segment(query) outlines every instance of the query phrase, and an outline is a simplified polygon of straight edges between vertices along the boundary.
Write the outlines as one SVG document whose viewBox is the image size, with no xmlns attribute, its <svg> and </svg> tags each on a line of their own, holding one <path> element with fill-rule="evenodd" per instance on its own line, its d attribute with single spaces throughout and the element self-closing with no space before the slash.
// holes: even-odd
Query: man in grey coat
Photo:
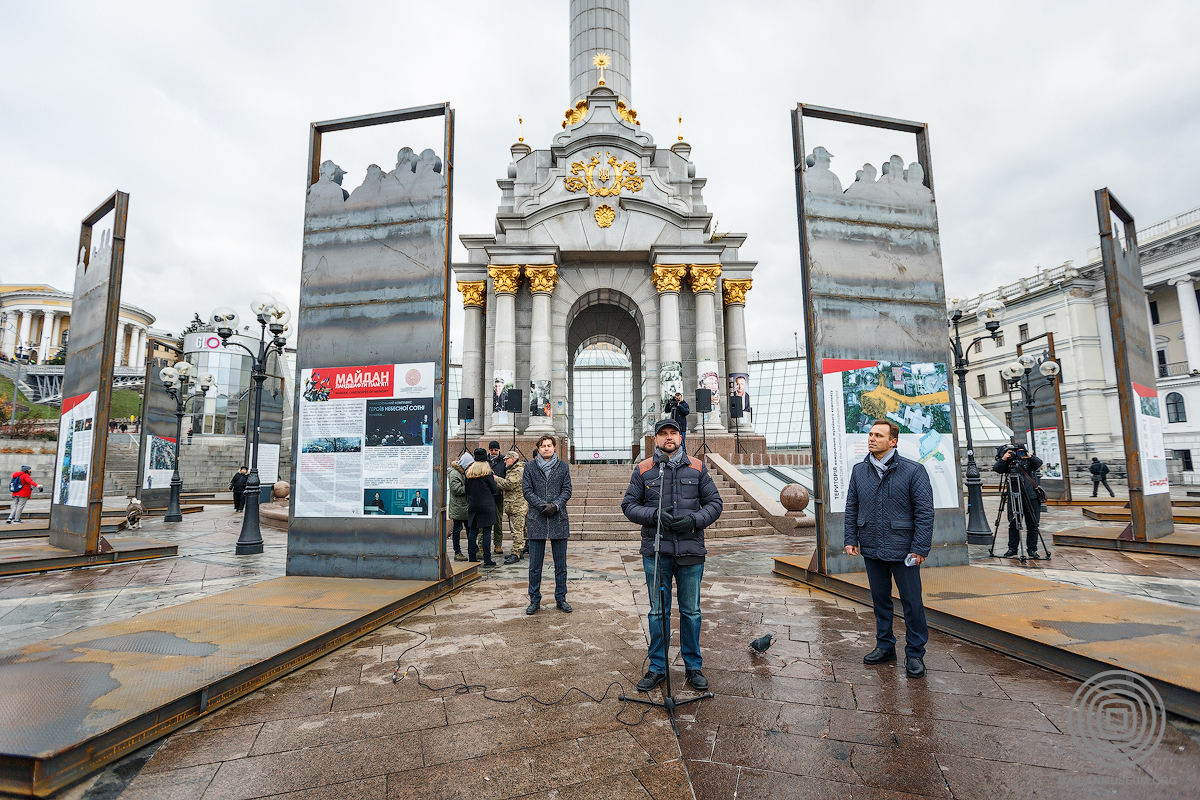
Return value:
<svg viewBox="0 0 1200 800">
<path fill-rule="evenodd" d="M 874 607 L 877 645 L 863 660 L 869 666 L 896 660 L 891 587 L 894 579 L 902 603 L 906 628 L 906 672 L 910 678 L 922 678 L 926 672 L 923 662 L 928 634 L 921 587 L 920 566 L 930 552 L 934 525 L 933 493 L 929 476 L 922 464 L 900 456 L 896 449 L 900 427 L 890 420 L 874 420 L 868 435 L 868 456 L 853 467 L 848 490 L 844 526 L 845 553 L 863 557 Z"/>
<path fill-rule="evenodd" d="M 525 536 L 529 549 L 528 590 L 530 601 L 525 614 L 536 614 L 540 607 L 542 570 L 547 542 L 550 546 L 554 565 L 556 607 L 563 612 L 570 613 L 573 609 L 567 601 L 567 574 L 566 561 L 567 541 L 570 535 L 567 505 L 573 490 L 568 466 L 556 456 L 557 439 L 549 434 L 543 434 L 536 444 L 537 455 L 525 468 L 522 475 L 522 494 L 528 506 Z"/>
</svg>

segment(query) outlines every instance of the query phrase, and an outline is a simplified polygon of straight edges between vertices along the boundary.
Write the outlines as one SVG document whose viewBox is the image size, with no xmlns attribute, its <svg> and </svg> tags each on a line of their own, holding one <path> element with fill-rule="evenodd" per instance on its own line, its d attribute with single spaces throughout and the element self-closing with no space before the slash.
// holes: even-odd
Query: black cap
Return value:
<svg viewBox="0 0 1200 800">
<path fill-rule="evenodd" d="M 486 450 L 482 448 L 476 448 L 473 452 L 473 456 L 475 461 L 482 461 L 484 462 L 488 460 L 488 454 Z"/>
<path fill-rule="evenodd" d="M 679 424 L 675 419 L 667 418 L 657 422 L 655 428 L 655 434 L 659 433 L 666 427 L 672 427 L 678 432 L 682 432 Z"/>
<path fill-rule="evenodd" d="M 500 449 L 501 447 L 500 443 L 494 440 L 489 443 L 489 449 Z"/>
</svg>

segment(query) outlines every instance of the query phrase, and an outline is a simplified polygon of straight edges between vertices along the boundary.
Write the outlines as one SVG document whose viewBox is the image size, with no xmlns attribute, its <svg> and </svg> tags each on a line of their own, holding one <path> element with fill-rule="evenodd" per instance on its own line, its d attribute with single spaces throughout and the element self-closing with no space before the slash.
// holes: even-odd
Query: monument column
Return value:
<svg viewBox="0 0 1200 800">
<path fill-rule="evenodd" d="M 22 309 L 21 312 L 19 345 L 27 351 L 32 346 L 30 340 L 34 311 L 30 309 Z"/>
<path fill-rule="evenodd" d="M 725 320 L 726 369 L 729 376 L 739 373 L 748 374 L 748 352 L 745 325 L 745 301 L 747 292 L 751 289 L 752 279 L 737 280 L 725 279 L 722 283 L 722 289 Z M 744 415 L 739 421 L 741 431 L 753 432 L 752 416 Z"/>
<path fill-rule="evenodd" d="M 126 323 L 119 323 L 117 330 L 117 339 L 114 360 L 114 367 L 124 366 L 123 359 L 126 349 Z"/>
<path fill-rule="evenodd" d="M 457 287 L 462 295 L 465 315 L 461 397 L 474 399 L 474 417 L 465 429 L 469 435 L 482 435 L 485 410 L 483 403 L 488 396 L 483 390 L 484 344 L 484 316 L 486 308 L 487 286 L 485 281 L 457 281 Z M 457 415 L 456 407 L 449 412 Z"/>
<path fill-rule="evenodd" d="M 556 265 L 543 266 L 525 265 L 525 275 L 529 279 L 532 296 L 532 319 L 531 323 L 529 409 L 530 421 L 525 433 L 554 433 L 554 428 L 551 416 L 544 411 L 544 404 L 549 403 L 551 398 L 552 356 L 551 301 L 558 279 Z"/>
<path fill-rule="evenodd" d="M 716 282 L 721 273 L 721 265 L 700 265 L 692 264 L 690 268 L 690 281 L 696 304 L 696 346 L 697 362 L 711 361 L 717 373 L 717 400 L 707 419 L 697 411 L 699 424 L 703 425 L 707 431 L 724 432 L 724 427 L 721 422 L 721 399 L 725 394 L 718 358 L 715 311 L 715 300 Z M 698 379 L 703 376 L 698 367 Z"/>
<path fill-rule="evenodd" d="M 1197 301 L 1193 276 L 1189 275 L 1169 281 L 1176 287 L 1180 311 L 1188 370 L 1191 374 L 1200 370 L 1200 306 Z"/>
<path fill-rule="evenodd" d="M 659 418 L 663 417 L 662 408 L 669 388 L 682 392 L 682 354 L 680 340 L 679 297 L 681 282 L 687 271 L 686 265 L 655 265 L 652 274 L 652 282 L 659 294 L 659 396 L 656 400 Z"/>
<path fill-rule="evenodd" d="M 51 358 L 57 353 L 57 349 L 54 345 L 53 340 L 53 330 L 57 325 L 57 321 L 59 317 L 59 312 L 55 311 L 47 311 L 43 313 L 43 320 L 41 334 L 41 342 L 39 347 L 42 363 Z"/>
<path fill-rule="evenodd" d="M 62 325 L 64 318 L 64 313 L 56 313 L 55 315 L 51 333 L 51 347 L 55 356 L 61 346 L 61 339 Z"/>
<path fill-rule="evenodd" d="M 494 372 L 490 397 L 495 396 L 495 382 L 499 380 L 510 386 L 515 383 L 516 349 L 515 296 L 520 280 L 520 266 L 489 266 L 488 273 L 493 282 L 496 300 L 496 317 L 494 355 Z M 487 435 L 511 434 L 515 429 L 515 419 L 507 412 L 494 412 Z"/>
</svg>

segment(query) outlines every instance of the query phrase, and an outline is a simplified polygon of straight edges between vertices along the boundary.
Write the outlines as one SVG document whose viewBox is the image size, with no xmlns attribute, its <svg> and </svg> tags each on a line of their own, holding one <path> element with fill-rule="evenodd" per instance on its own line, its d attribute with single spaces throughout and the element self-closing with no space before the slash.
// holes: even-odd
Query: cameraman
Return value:
<svg viewBox="0 0 1200 800">
<path fill-rule="evenodd" d="M 668 400 L 664 406 L 664 414 L 670 419 L 674 420 L 682 438 L 680 447 L 686 448 L 687 418 L 690 413 L 690 407 L 683 397 L 682 393 L 677 392 L 674 397 Z"/>
<path fill-rule="evenodd" d="M 1034 559 L 1040 558 L 1038 551 L 1041 494 L 1036 474 L 1043 464 L 1042 460 L 1033 455 L 1021 443 L 1002 447 L 992 471 L 1005 476 L 1009 488 L 1020 492 L 1020 498 L 1010 497 L 1008 505 L 1009 537 L 1008 550 L 1001 557 L 1010 558 L 1017 556 L 1020 544 L 1015 507 L 1016 501 L 1023 505 L 1023 515 L 1027 531 L 1026 546 L 1028 557 Z"/>
</svg>

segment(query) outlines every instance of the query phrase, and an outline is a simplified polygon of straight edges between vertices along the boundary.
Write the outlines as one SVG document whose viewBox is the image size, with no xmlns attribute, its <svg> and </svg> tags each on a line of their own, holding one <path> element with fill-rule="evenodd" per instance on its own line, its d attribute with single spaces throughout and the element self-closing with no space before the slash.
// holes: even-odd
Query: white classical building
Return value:
<svg viewBox="0 0 1200 800">
<path fill-rule="evenodd" d="M 29 353 L 31 363 L 41 363 L 55 355 L 68 340 L 73 294 L 57 290 L 49 285 L 0 284 L 0 349 L 5 359 L 12 360 L 19 346 Z M 156 319 L 151 313 L 123 302 L 120 306 L 116 366 L 143 367 L 146 355 L 147 331 Z"/>
<path fill-rule="evenodd" d="M 1046 332 L 1053 332 L 1055 349 L 1062 366 L 1061 391 L 1068 453 L 1078 460 L 1096 455 L 1103 459 L 1124 457 L 1115 368 L 1099 246 L 1089 249 L 1084 267 L 1077 267 L 1070 261 L 965 301 L 968 311 L 961 324 L 964 344 L 985 332 L 974 314 L 981 303 L 998 297 L 1006 306 L 1000 342 L 983 341 L 969 351 L 968 391 L 995 415 L 1011 423 L 1011 405 L 1021 403 L 1016 393 L 1011 398 L 999 371 L 1016 360 L 1016 344 Z M 1195 282 L 1200 281 L 1200 212 L 1198 208 L 1137 231 L 1140 260 L 1147 297 L 1146 310 L 1155 336 L 1159 398 L 1164 420 L 1164 435 L 1168 456 L 1179 459 L 1187 480 L 1200 453 L 1200 295 Z M 1044 350 L 1044 339 L 1031 346 L 1035 356 Z"/>
</svg>

